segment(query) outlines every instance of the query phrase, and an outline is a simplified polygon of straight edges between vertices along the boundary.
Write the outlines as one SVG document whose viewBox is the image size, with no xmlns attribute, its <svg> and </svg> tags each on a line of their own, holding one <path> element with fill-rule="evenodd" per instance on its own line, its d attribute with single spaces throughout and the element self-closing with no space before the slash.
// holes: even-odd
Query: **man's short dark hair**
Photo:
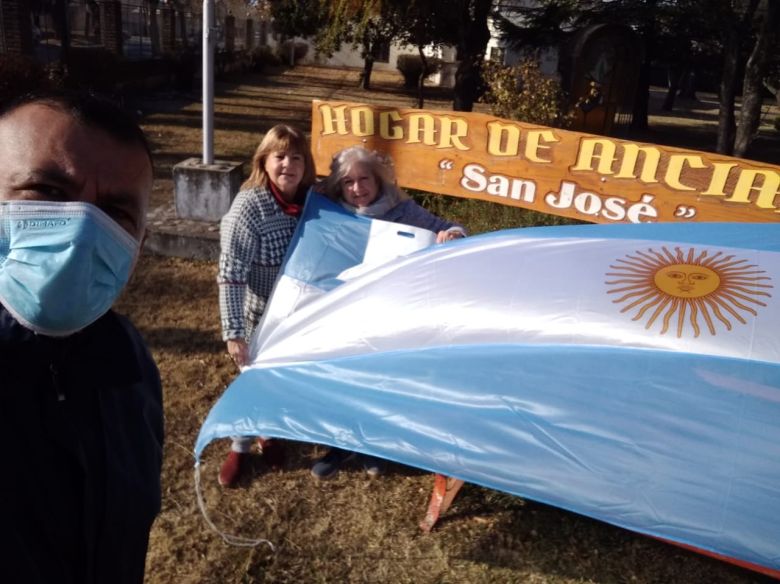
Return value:
<svg viewBox="0 0 780 584">
<path fill-rule="evenodd" d="M 137 144 L 143 147 L 151 163 L 152 157 L 150 146 L 144 133 L 133 116 L 114 101 L 105 96 L 90 92 L 68 91 L 42 91 L 26 93 L 0 106 L 0 120 L 26 105 L 38 104 L 62 111 L 87 126 L 102 130 L 119 142 L 125 144 Z"/>
</svg>

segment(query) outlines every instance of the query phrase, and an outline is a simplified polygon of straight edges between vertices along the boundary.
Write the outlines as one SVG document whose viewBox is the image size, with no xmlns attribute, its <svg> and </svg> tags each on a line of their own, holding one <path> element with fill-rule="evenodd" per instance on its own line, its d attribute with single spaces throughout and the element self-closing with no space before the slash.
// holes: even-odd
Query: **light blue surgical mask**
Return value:
<svg viewBox="0 0 780 584">
<path fill-rule="evenodd" d="M 128 281 L 140 248 L 139 242 L 102 211 L 88 202 L 0 201 L 0 301 L 22 325 L 38 333 L 50 336 L 68 336 L 86 327 L 108 311 Z"/>
</svg>

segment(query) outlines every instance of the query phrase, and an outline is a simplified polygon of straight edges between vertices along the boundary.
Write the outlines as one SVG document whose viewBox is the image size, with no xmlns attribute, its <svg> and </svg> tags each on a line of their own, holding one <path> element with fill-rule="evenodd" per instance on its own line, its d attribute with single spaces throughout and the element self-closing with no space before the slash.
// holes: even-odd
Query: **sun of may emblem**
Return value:
<svg viewBox="0 0 780 584">
<path fill-rule="evenodd" d="M 632 320 L 639 321 L 646 319 L 645 328 L 649 330 L 660 321 L 660 334 L 666 334 L 673 325 L 678 338 L 682 336 L 688 321 L 695 337 L 699 337 L 701 321 L 712 335 L 716 335 L 716 323 L 720 322 L 726 330 L 732 330 L 732 320 L 745 324 L 744 314 L 757 315 L 757 308 L 767 305 L 761 300 L 770 298 L 771 278 L 762 270 L 743 259 L 717 252 L 710 256 L 707 251 L 696 252 L 693 247 L 685 251 L 677 246 L 673 253 L 665 247 L 660 250 L 639 251 L 617 260 L 606 275 L 610 279 L 605 282 L 610 288 L 607 293 L 617 295 L 613 303 L 624 304 L 621 313 L 637 310 Z"/>
</svg>

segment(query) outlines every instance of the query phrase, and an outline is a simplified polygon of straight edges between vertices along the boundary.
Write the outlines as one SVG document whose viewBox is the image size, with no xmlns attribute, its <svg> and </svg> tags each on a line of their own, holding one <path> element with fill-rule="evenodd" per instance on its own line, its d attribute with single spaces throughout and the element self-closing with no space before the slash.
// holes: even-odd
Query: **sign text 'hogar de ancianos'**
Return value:
<svg viewBox="0 0 780 584">
<path fill-rule="evenodd" d="M 780 222 L 780 166 L 719 155 L 568 131 L 498 118 L 487 114 L 408 109 L 344 102 L 314 100 L 312 108 L 312 149 L 319 174 L 326 174 L 333 155 L 347 146 L 360 145 L 393 157 L 400 186 L 436 193 L 492 201 L 597 223 L 626 222 L 724 221 L 729 222 Z"/>
</svg>

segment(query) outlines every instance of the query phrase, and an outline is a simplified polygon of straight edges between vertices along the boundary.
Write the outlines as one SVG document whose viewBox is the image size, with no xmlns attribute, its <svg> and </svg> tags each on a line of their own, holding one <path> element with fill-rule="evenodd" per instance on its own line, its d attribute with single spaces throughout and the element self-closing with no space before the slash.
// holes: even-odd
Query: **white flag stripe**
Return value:
<svg viewBox="0 0 780 584">
<path fill-rule="evenodd" d="M 453 245 L 439 246 L 376 268 L 300 308 L 264 336 L 255 365 L 266 366 L 289 362 L 335 358 L 380 350 L 404 350 L 433 346 L 494 343 L 606 345 L 622 347 L 647 348 L 778 362 L 780 358 L 780 311 L 779 307 L 780 253 L 641 240 L 566 239 L 562 240 L 518 238 L 509 234 L 505 237 L 465 240 Z M 721 282 L 708 295 L 687 297 L 676 289 L 666 291 L 653 281 L 661 270 L 687 265 L 690 258 L 723 258 L 706 270 L 719 276 Z M 283 286 L 296 288 L 296 284 L 287 282 Z"/>
</svg>

